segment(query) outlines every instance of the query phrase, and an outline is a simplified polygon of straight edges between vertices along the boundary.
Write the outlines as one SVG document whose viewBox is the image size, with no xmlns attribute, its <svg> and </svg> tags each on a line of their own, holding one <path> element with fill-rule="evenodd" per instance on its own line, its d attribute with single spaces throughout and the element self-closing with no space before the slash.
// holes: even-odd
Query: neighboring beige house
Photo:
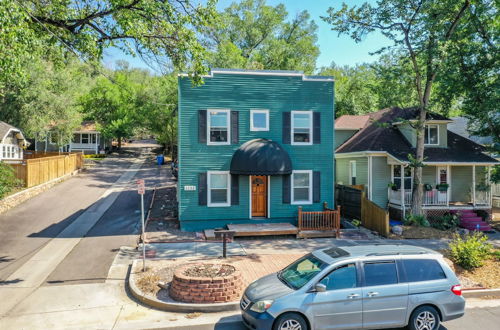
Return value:
<svg viewBox="0 0 500 330">
<path fill-rule="evenodd" d="M 21 130 L 2 121 L 0 121 L 0 161 L 15 162 L 22 161 L 23 157 L 23 148 L 27 147 L 27 142 L 23 135 Z"/>
<path fill-rule="evenodd" d="M 41 141 L 37 140 L 35 144 L 35 151 L 59 151 L 76 152 L 80 151 L 89 154 L 97 154 L 102 151 L 111 146 L 108 140 L 104 139 L 101 134 L 96 128 L 96 123 L 93 121 L 83 121 L 80 126 L 73 133 L 72 141 L 68 144 L 59 148 L 57 145 L 57 135 L 50 131 L 45 139 Z"/>
</svg>

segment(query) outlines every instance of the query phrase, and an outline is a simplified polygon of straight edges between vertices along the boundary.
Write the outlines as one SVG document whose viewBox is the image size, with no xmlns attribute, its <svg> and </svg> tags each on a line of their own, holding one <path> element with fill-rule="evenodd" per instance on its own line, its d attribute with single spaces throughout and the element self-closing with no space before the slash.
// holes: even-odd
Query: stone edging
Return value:
<svg viewBox="0 0 500 330">
<path fill-rule="evenodd" d="M 79 173 L 84 169 L 79 169 L 60 177 L 56 178 L 52 180 L 20 191 L 12 195 L 10 195 L 0 200 L 0 214 L 4 213 L 10 209 L 19 205 L 31 198 L 51 188 L 55 185 Z"/>
<path fill-rule="evenodd" d="M 130 274 L 128 280 L 128 285 L 131 293 L 136 299 L 145 304 L 160 310 L 176 312 L 210 312 L 233 311 L 239 311 L 239 301 L 234 302 L 202 304 L 192 303 L 169 302 L 161 301 L 155 297 L 143 294 L 139 288 L 135 284 L 135 270 L 140 268 L 136 265 L 143 260 L 135 259 L 132 264 Z"/>
</svg>

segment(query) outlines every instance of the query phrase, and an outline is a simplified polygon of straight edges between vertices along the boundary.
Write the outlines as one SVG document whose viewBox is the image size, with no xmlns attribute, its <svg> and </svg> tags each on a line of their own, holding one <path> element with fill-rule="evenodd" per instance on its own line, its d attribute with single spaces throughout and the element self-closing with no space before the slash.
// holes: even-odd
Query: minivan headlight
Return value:
<svg viewBox="0 0 500 330">
<path fill-rule="evenodd" d="M 253 306 L 249 309 L 251 310 L 259 313 L 263 313 L 264 312 L 272 306 L 273 300 L 261 300 L 263 301 L 259 301 L 252 305 Z"/>
</svg>

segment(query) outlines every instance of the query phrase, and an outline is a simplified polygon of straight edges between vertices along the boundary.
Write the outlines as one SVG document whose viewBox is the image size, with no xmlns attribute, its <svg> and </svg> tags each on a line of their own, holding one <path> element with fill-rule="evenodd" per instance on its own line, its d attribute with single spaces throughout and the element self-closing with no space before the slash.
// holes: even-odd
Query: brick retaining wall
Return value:
<svg viewBox="0 0 500 330">
<path fill-rule="evenodd" d="M 234 301 L 238 300 L 241 296 L 243 288 L 242 273 L 237 270 L 232 274 L 227 276 L 210 278 L 211 277 L 192 277 L 184 275 L 186 269 L 196 265 L 190 264 L 177 268 L 174 274 L 169 291 L 169 296 L 175 300 L 190 303 L 218 303 Z"/>
</svg>

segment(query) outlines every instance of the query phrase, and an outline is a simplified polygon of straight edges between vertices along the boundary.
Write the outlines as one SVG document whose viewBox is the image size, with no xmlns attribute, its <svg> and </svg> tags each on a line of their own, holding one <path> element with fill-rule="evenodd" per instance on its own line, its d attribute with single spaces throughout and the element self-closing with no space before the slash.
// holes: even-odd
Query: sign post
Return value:
<svg viewBox="0 0 500 330">
<path fill-rule="evenodd" d="M 142 270 L 144 273 L 145 269 L 145 261 L 146 257 L 145 248 L 146 240 L 145 233 L 145 229 L 144 208 L 144 200 L 145 188 L 145 184 L 143 179 L 140 179 L 135 182 L 138 184 L 138 194 L 140 194 L 141 198 L 141 213 L 142 233 L 142 240 L 143 264 L 143 268 Z"/>
</svg>

